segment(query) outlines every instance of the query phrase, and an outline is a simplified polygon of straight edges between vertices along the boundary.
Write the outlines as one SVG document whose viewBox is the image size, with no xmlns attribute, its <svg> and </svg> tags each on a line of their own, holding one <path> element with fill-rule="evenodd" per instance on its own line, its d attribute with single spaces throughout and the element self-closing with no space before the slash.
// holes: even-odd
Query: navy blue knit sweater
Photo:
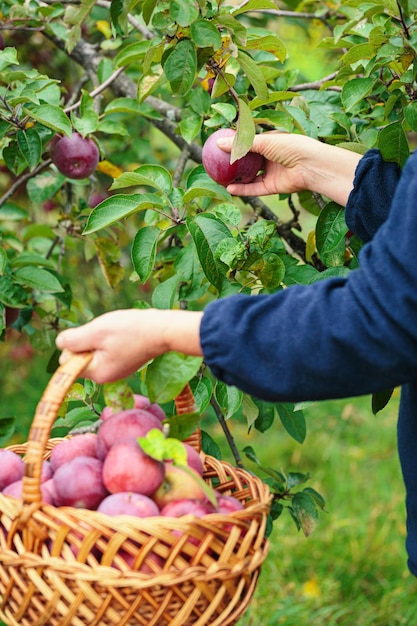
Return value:
<svg viewBox="0 0 417 626">
<path fill-rule="evenodd" d="M 253 296 L 237 295 L 218 300 L 209 304 L 204 312 L 201 329 L 201 342 L 206 363 L 219 379 L 259 398 L 271 401 L 293 401 L 345 398 L 402 386 L 398 430 L 398 447 L 406 487 L 408 564 L 411 572 L 417 576 L 417 153 L 410 157 L 402 171 L 394 164 L 384 162 L 377 150 L 370 150 L 361 159 L 356 170 L 354 184 L 346 209 L 346 220 L 349 228 L 365 242 L 360 254 L 360 266 L 346 278 L 330 278 L 305 286 L 294 286 L 274 294 Z"/>
</svg>

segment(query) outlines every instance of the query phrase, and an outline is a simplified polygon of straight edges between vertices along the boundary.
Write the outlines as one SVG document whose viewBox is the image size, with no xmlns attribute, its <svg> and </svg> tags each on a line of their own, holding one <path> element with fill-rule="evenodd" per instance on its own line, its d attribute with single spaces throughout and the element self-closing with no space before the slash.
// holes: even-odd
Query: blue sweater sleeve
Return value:
<svg viewBox="0 0 417 626">
<path fill-rule="evenodd" d="M 417 154 L 409 158 L 398 182 L 399 173 L 389 164 L 384 164 L 377 153 L 370 153 L 360 160 L 355 179 L 355 187 L 348 204 L 349 226 L 367 241 L 374 236 L 361 250 L 360 266 L 346 278 L 325 279 L 307 286 L 294 286 L 274 294 L 253 296 L 237 295 L 218 300 L 209 304 L 204 312 L 201 328 L 201 343 L 206 362 L 218 378 L 259 398 L 271 401 L 294 401 L 346 397 L 371 393 L 406 383 L 417 376 L 417 247 L 416 243 L 417 223 Z M 385 166 L 390 174 L 384 177 Z M 391 181 L 392 189 L 383 180 Z"/>
<path fill-rule="evenodd" d="M 401 174 L 401 170 L 397 164 L 383 161 L 379 150 L 373 149 L 368 151 L 360 161 L 355 174 L 354 187 L 349 197 L 346 209 L 346 222 L 352 232 L 365 242 L 369 241 L 381 225 L 387 218 L 390 209 L 393 196 Z"/>
</svg>

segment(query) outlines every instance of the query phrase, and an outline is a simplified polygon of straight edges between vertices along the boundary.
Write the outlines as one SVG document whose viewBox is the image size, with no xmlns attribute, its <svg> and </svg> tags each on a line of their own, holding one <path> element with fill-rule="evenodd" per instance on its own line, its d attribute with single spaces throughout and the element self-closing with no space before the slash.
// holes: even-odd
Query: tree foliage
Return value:
<svg viewBox="0 0 417 626">
<path fill-rule="evenodd" d="M 362 153 L 377 147 L 386 159 L 403 165 L 413 146 L 417 124 L 416 80 L 417 8 L 415 1 L 371 0 L 297 2 L 210 0 L 62 0 L 0 1 L 3 48 L 0 52 L 0 239 L 0 332 L 7 341 L 7 315 L 12 309 L 19 314 L 12 326 L 29 337 L 36 349 L 50 353 L 51 369 L 56 362 L 54 339 L 60 329 L 87 321 L 93 314 L 121 306 L 202 309 L 209 301 L 235 293 L 269 293 L 334 276 L 344 276 L 357 267 L 361 242 L 348 231 L 341 206 L 308 192 L 277 198 L 235 198 L 208 177 L 201 164 L 201 146 L 212 131 L 229 126 L 237 131 L 232 157 L 245 155 L 256 133 L 271 130 L 300 133 Z M 227 430 L 227 419 L 239 412 L 246 416 L 248 429 L 266 432 L 277 419 L 299 443 L 307 436 L 303 406 L 263 403 L 217 381 L 202 364 L 173 354 L 156 360 L 141 373 L 142 384 L 155 401 L 169 401 L 190 380 L 201 413 L 210 404 Z M 277 495 L 276 516 L 285 504 L 306 535 L 314 525 L 317 510 L 324 504 L 314 490 L 306 488 L 293 494 L 291 490 L 304 482 L 306 478 L 261 467 L 254 450 L 246 448 L 246 457 L 260 466 Z M 65 178 L 50 161 L 51 142 L 56 135 L 71 135 L 73 131 L 97 141 L 101 159 L 93 176 L 82 181 Z M 296 28 L 321 32 L 319 46 L 328 56 L 335 70 L 313 81 L 289 65 L 286 33 Z M 88 380 L 76 397 L 93 407 L 98 391 Z M 84 411 L 66 414 L 67 404 L 59 418 L 72 427 L 87 419 Z M 371 404 L 376 413 L 389 399 L 389 390 Z M 305 233 L 301 225 L 306 214 L 315 225 Z M 281 217 L 276 204 L 286 207 L 287 220 Z M 213 453 L 214 443 L 206 433 L 205 444 Z M 237 463 L 244 463 L 232 441 Z"/>
</svg>

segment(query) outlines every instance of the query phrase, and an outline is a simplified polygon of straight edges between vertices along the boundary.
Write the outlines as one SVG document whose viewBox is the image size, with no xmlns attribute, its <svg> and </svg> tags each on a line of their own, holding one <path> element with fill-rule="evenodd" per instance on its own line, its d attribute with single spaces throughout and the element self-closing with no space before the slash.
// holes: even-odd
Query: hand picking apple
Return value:
<svg viewBox="0 0 417 626">
<path fill-rule="evenodd" d="M 215 361 L 225 355 L 225 346 L 233 343 L 236 350 L 235 336 L 238 320 L 225 325 L 220 310 L 224 310 L 242 298 L 243 307 L 249 310 L 264 300 L 238 296 L 211 303 L 204 312 L 194 311 L 147 309 L 122 310 L 106 313 L 80 327 L 64 330 L 57 337 L 56 344 L 63 352 L 60 358 L 61 364 L 69 357 L 68 352 L 93 351 L 93 358 L 83 374 L 98 383 L 114 381 L 128 376 L 154 358 L 168 351 L 176 351 L 195 356 L 203 356 L 215 367 Z M 361 157 L 357 154 L 345 149 L 323 144 L 309 137 L 279 132 L 267 132 L 255 136 L 251 152 L 262 155 L 264 172 L 252 182 L 231 182 L 227 188 L 232 193 L 242 195 L 260 195 L 295 192 L 304 189 L 326 194 L 335 201 L 345 204 L 352 188 L 355 169 Z M 217 140 L 219 151 L 227 156 L 231 149 L 234 131 Z M 221 378 L 229 377 L 237 362 L 232 357 L 229 364 L 218 372 Z M 248 372 L 238 376 L 237 386 L 245 385 L 246 379 L 251 380 L 253 372 L 250 367 Z M 258 342 L 252 332 L 242 333 L 242 347 L 250 341 Z M 215 324 L 210 323 L 209 313 L 220 311 Z M 278 358 L 274 352 L 272 362 Z M 272 344 L 268 338 L 268 348 Z"/>
<path fill-rule="evenodd" d="M 261 154 L 253 152 L 248 152 L 245 156 L 230 163 L 230 156 L 218 147 L 218 140 L 227 137 L 235 138 L 236 131 L 230 128 L 225 128 L 218 130 L 211 134 L 203 146 L 202 153 L 202 163 L 208 175 L 218 183 L 226 187 L 232 183 L 249 183 L 253 181 L 264 165 L 264 159 Z"/>
</svg>

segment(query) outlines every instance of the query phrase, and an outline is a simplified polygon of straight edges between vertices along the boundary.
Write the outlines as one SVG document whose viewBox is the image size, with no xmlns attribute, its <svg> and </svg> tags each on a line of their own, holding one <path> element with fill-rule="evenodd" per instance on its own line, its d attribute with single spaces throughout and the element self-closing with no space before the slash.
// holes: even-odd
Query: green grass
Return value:
<svg viewBox="0 0 417 626">
<path fill-rule="evenodd" d="M 404 491 L 396 448 L 396 426 L 398 399 L 397 395 L 377 417 L 371 413 L 369 398 L 316 403 L 307 410 L 308 432 L 305 443 L 301 446 L 288 436 L 278 421 L 266 434 L 252 433 L 247 436 L 245 427 L 237 419 L 228 421 L 240 447 L 250 444 L 254 447 L 262 463 L 286 471 L 303 471 L 311 475 L 308 485 L 319 491 L 326 499 L 326 512 L 321 514 L 319 525 L 308 539 L 298 530 L 286 512 L 276 521 L 270 540 L 270 549 L 249 609 L 239 622 L 239 626 L 417 626 L 417 581 L 406 569 Z M 24 440 L 37 403 L 50 376 L 44 373 L 44 362 L 9 361 L 10 345 L 0 349 L 0 361 L 15 372 L 13 377 L 3 374 L 0 390 L 2 398 L 0 417 L 13 414 L 19 418 L 15 440 Z M 204 425 L 220 443 L 220 430 L 209 417 Z"/>
<path fill-rule="evenodd" d="M 269 432 L 262 446 L 262 461 L 277 467 L 277 458 L 285 470 L 300 469 L 311 474 L 310 484 L 326 498 L 326 509 L 316 530 L 307 538 L 297 531 L 288 514 L 276 520 L 270 540 L 270 549 L 250 608 L 240 622 L 239 626 L 340 626 L 415 626 L 417 622 L 417 581 L 407 571 L 404 545 L 405 533 L 404 491 L 396 448 L 396 422 L 398 402 L 398 396 L 377 417 L 371 413 L 369 397 L 346 401 L 316 403 L 308 412 L 308 437 L 302 446 L 297 445 L 278 429 L 274 437 Z"/>
</svg>

